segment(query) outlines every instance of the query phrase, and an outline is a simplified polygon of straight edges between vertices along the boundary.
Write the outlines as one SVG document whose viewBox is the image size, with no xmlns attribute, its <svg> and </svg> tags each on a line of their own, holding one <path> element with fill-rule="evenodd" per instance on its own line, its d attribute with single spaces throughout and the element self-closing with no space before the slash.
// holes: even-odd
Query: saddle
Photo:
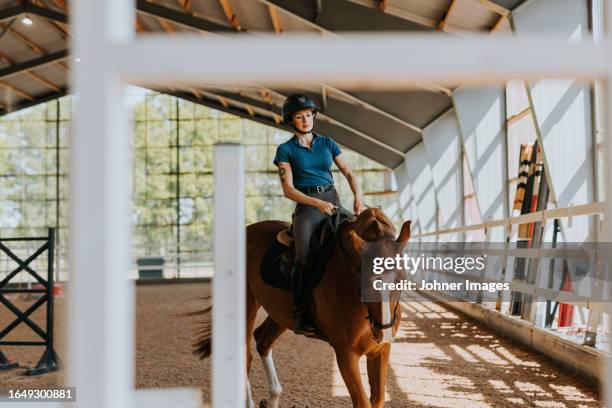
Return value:
<svg viewBox="0 0 612 408">
<path fill-rule="evenodd" d="M 326 265 L 333 252 L 337 232 L 341 224 L 348 220 L 354 220 L 354 215 L 346 210 L 342 209 L 327 217 L 317 228 L 310 239 L 310 252 L 311 256 L 306 266 L 304 288 L 308 290 L 314 289 L 322 279 Z M 293 224 L 287 229 L 279 232 L 276 239 L 267 250 L 263 259 L 260 272 L 263 281 L 274 287 L 286 290 L 291 290 L 291 274 L 295 257 L 295 251 L 293 243 Z"/>
</svg>

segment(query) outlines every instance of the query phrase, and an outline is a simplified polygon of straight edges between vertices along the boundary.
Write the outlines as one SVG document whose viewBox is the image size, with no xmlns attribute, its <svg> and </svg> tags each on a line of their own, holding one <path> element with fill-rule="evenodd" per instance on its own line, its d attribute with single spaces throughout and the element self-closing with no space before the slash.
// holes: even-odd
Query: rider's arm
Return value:
<svg viewBox="0 0 612 408">
<path fill-rule="evenodd" d="M 361 202 L 362 193 L 359 185 L 359 181 L 356 175 L 352 171 L 350 167 L 344 158 L 344 154 L 341 153 L 333 158 L 339 170 L 345 177 L 354 195 L 355 199 Z"/>
<path fill-rule="evenodd" d="M 318 207 L 322 200 L 309 196 L 296 189 L 293 184 L 293 178 L 291 168 L 289 163 L 285 162 L 277 162 L 278 172 L 280 179 L 284 195 L 287 198 L 298 203 Z"/>
</svg>

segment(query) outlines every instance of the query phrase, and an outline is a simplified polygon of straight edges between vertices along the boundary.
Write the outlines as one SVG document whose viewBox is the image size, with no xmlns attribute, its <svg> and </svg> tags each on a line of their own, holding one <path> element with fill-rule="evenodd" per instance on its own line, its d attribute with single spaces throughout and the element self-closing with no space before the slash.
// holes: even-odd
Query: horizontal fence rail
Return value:
<svg viewBox="0 0 612 408">
<path fill-rule="evenodd" d="M 604 203 L 600 202 L 561 208 L 549 209 L 530 213 L 517 216 L 488 221 L 483 223 L 459 227 L 443 229 L 417 234 L 412 236 L 413 239 L 435 236 L 454 233 L 458 233 L 512 225 L 533 223 L 552 219 L 565 218 L 570 218 L 577 216 L 598 215 L 603 213 L 604 209 Z"/>
</svg>

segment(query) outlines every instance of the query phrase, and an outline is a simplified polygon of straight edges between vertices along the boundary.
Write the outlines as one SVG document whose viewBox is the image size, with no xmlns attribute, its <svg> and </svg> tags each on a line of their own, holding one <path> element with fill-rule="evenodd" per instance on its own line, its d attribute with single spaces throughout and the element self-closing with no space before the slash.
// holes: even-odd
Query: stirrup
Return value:
<svg viewBox="0 0 612 408">
<path fill-rule="evenodd" d="M 277 240 L 284 245 L 288 247 L 291 247 L 293 243 L 294 239 L 289 233 L 289 229 L 285 229 L 287 230 L 280 231 L 277 235 Z"/>
<path fill-rule="evenodd" d="M 301 315 L 294 319 L 294 332 L 297 334 L 313 334 L 317 333 L 317 329 L 313 321 L 308 321 L 308 319 L 304 319 L 303 314 L 307 312 L 303 311 L 299 314 Z"/>
</svg>

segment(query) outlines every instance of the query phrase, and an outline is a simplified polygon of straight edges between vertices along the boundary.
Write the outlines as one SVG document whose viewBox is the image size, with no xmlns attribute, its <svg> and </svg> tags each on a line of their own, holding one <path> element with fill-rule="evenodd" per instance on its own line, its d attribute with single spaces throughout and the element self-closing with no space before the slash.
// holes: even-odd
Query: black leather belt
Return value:
<svg viewBox="0 0 612 408">
<path fill-rule="evenodd" d="M 327 185 L 323 185 L 306 187 L 302 188 L 296 188 L 300 191 L 306 194 L 318 193 L 322 193 L 330 191 L 336 191 L 334 186 L 333 184 L 329 184 Z"/>
</svg>

